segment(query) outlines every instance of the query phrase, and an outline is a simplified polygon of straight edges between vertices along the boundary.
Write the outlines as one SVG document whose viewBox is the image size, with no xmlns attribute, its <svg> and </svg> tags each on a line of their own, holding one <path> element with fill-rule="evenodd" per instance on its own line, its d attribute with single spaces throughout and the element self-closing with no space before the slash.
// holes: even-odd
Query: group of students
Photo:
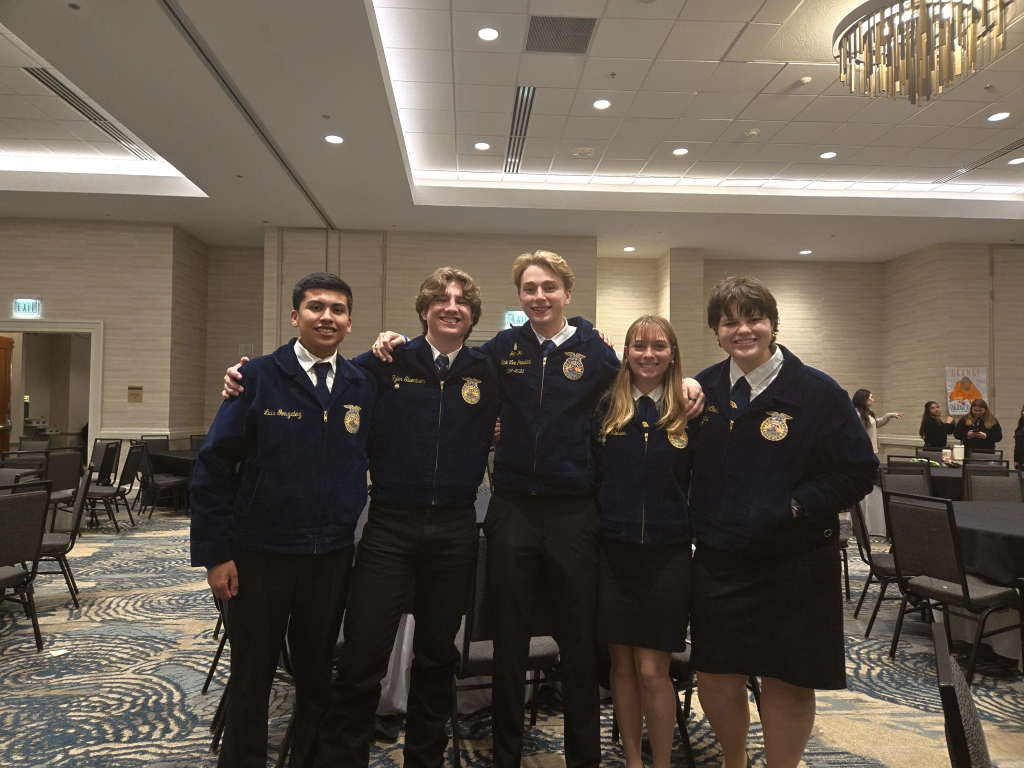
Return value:
<svg viewBox="0 0 1024 768">
<path fill-rule="evenodd" d="M 224 605 L 231 646 L 231 684 L 220 766 L 265 765 L 268 698 L 279 651 L 287 635 L 297 685 L 291 766 L 367 766 L 376 705 L 402 613 L 412 610 L 415 626 L 404 757 L 410 767 L 443 765 L 459 629 L 478 543 L 474 502 L 500 415 L 489 504 L 483 527 L 488 547 L 486 580 L 494 640 L 493 763 L 501 768 L 519 766 L 522 753 L 526 662 L 535 612 L 546 608 L 560 653 L 566 765 L 573 768 L 600 765 L 598 642 L 609 645 L 613 698 L 628 768 L 641 768 L 640 737 L 646 720 L 655 768 L 670 766 L 675 695 L 667 673 L 672 653 L 685 650 L 689 626 L 701 704 L 722 747 L 727 768 L 744 768 L 750 719 L 745 683 L 751 674 L 762 677 L 762 725 L 769 766 L 797 766 L 815 720 L 814 689 L 845 688 L 838 515 L 870 491 L 879 465 L 855 411 L 840 385 L 776 343 L 779 309 L 769 289 L 753 278 L 726 278 L 710 294 L 706 318 L 728 358 L 686 380 L 675 331 L 666 319 L 645 314 L 627 330 L 622 362 L 587 319 L 565 317 L 575 277 L 565 261 L 550 251 L 518 256 L 511 271 L 527 321 L 474 348 L 464 345 L 481 312 L 480 290 L 468 273 L 442 268 L 425 279 L 415 304 L 425 334 L 413 339 L 385 331 L 369 351 L 348 362 L 336 350 L 351 327 L 352 290 L 336 276 L 314 272 L 294 286 L 292 321 L 300 337 L 226 375 L 226 395 L 202 449 L 193 481 L 192 564 L 208 568 L 208 582 Z M 367 496 L 366 469 L 372 482 L 367 523 L 354 553 L 354 530 Z M 344 613 L 344 643 L 333 684 L 330 661 Z"/>
</svg>

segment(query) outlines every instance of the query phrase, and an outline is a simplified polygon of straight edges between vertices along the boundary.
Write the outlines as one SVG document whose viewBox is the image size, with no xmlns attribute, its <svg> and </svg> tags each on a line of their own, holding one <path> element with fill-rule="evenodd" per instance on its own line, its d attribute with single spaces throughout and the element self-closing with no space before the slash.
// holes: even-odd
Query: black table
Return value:
<svg viewBox="0 0 1024 768">
<path fill-rule="evenodd" d="M 1024 577 L 1024 504 L 1010 502 L 956 501 L 953 506 L 965 568 L 971 572 L 1007 586 L 1016 586 L 1016 580 Z"/>
<path fill-rule="evenodd" d="M 190 486 L 193 473 L 197 462 L 199 450 L 194 449 L 156 452 L 150 452 L 151 465 L 154 473 L 168 474 L 187 478 Z"/>
</svg>

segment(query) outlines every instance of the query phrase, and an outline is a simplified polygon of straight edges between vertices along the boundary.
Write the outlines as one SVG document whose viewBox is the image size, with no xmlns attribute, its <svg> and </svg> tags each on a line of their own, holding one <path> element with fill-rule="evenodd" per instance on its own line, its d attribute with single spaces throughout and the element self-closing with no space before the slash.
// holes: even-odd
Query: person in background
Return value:
<svg viewBox="0 0 1024 768">
<path fill-rule="evenodd" d="M 924 447 L 939 448 L 945 448 L 947 444 L 947 436 L 953 433 L 956 421 L 953 416 L 948 416 L 946 420 L 942 421 L 940 405 L 935 401 L 928 401 L 925 405 L 919 432 L 924 442 Z"/>
<path fill-rule="evenodd" d="M 996 444 L 1002 440 L 1002 430 L 998 421 L 985 400 L 979 398 L 972 401 L 970 412 L 960 419 L 954 430 L 954 437 L 965 445 L 968 458 L 973 450 L 994 451 Z"/>
<path fill-rule="evenodd" d="M 642 768 L 641 739 L 645 720 L 652 750 L 653 768 L 670 768 L 675 725 L 676 693 L 668 673 L 673 652 L 685 651 L 691 586 L 691 534 L 686 503 L 697 425 L 687 428 L 686 400 L 675 332 L 666 318 L 647 315 L 638 318 L 627 330 L 623 366 L 595 413 L 592 432 L 597 438 L 599 491 L 598 498 L 602 529 L 598 566 L 597 640 L 608 643 L 611 657 L 611 687 L 627 768 Z"/>
<path fill-rule="evenodd" d="M 746 684 L 749 675 L 761 676 L 761 721 L 768 767 L 794 768 L 799 764 L 815 720 L 815 689 L 846 688 L 839 513 L 862 499 L 873 486 L 879 464 L 846 392 L 828 375 L 807 366 L 775 341 L 779 318 L 776 300 L 763 284 L 750 277 L 731 277 L 716 285 L 708 300 L 707 321 L 729 358 L 697 374 L 708 403 L 696 447 L 688 507 L 696 544 L 691 603 L 692 664 L 697 673 L 699 700 L 725 754 L 724 768 L 745 768 L 750 715 Z"/>
<path fill-rule="evenodd" d="M 875 402 L 872 393 L 865 389 L 858 389 L 853 396 L 852 402 L 860 417 L 861 421 L 869 436 L 872 447 L 876 455 L 878 454 L 877 429 L 885 426 L 892 419 L 902 419 L 902 413 L 888 413 L 877 419 L 870 407 Z"/>
<path fill-rule="evenodd" d="M 1014 466 L 1018 469 L 1024 469 L 1024 406 L 1022 410 L 1014 436 Z"/>
</svg>

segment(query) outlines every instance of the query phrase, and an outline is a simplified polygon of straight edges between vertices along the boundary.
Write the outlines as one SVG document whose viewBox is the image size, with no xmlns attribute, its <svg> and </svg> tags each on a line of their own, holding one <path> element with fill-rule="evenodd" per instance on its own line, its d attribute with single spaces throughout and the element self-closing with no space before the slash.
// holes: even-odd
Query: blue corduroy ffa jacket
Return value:
<svg viewBox="0 0 1024 768">
<path fill-rule="evenodd" d="M 784 362 L 776 379 L 731 423 L 729 358 L 697 375 L 707 398 L 707 409 L 698 439 L 690 492 L 690 513 L 695 539 L 712 547 L 728 551 L 749 551 L 760 556 L 807 551 L 839 538 L 839 512 L 865 497 L 872 488 L 879 467 L 869 440 L 846 392 L 828 375 L 807 366 L 783 346 Z M 806 516 L 793 518 L 790 499 L 795 499 L 805 508 Z"/>
<path fill-rule="evenodd" d="M 502 331 L 478 349 L 494 359 L 501 382 L 501 436 L 495 451 L 493 482 L 496 488 L 539 495 L 589 495 L 596 489 L 596 469 L 591 442 L 591 414 L 618 371 L 619 362 L 613 350 L 602 341 L 590 322 L 576 316 L 567 321 L 578 329 L 572 337 L 553 350 L 545 362 L 536 335 L 528 323 Z"/>
<path fill-rule="evenodd" d="M 392 363 L 382 363 L 370 351 L 353 360 L 378 380 L 380 396 L 373 418 L 369 447 L 372 498 L 376 501 L 397 504 L 434 505 L 473 505 L 484 473 L 499 406 L 499 386 L 497 373 L 491 358 L 474 348 L 462 347 L 443 382 L 438 377 L 430 346 L 425 337 L 420 336 L 395 349 Z"/>
<path fill-rule="evenodd" d="M 326 412 L 320 404 L 309 376 L 300 366 L 291 341 L 270 354 L 250 361 L 242 367 L 244 393 L 221 404 L 199 456 L 191 487 L 191 561 L 194 566 L 212 566 L 232 559 L 232 545 L 267 552 L 315 554 L 339 549 L 352 543 L 355 527 L 366 500 L 366 443 L 377 392 L 377 382 L 362 370 L 338 356 L 335 377 Z"/>
<path fill-rule="evenodd" d="M 608 404 L 607 398 L 595 413 L 592 429 L 596 439 L 596 452 L 598 459 L 599 505 L 604 536 L 623 542 L 654 545 L 690 542 L 692 537 L 687 501 L 696 437 L 699 431 L 699 420 L 688 426 L 684 433 L 670 436 L 655 424 L 644 425 L 638 414 L 624 428 L 599 436 Z"/>
</svg>

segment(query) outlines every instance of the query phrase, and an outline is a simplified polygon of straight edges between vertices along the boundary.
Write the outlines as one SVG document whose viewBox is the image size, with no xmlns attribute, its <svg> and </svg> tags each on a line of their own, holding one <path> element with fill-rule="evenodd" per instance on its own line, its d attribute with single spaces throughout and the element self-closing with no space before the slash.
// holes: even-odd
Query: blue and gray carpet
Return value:
<svg viewBox="0 0 1024 768">
<path fill-rule="evenodd" d="M 108 526 L 83 537 L 70 558 L 81 590 L 81 610 L 74 608 L 60 575 L 40 577 L 36 596 L 46 648 L 37 655 L 30 623 L 14 602 L 0 604 L 0 766 L 61 766 L 65 768 L 207 767 L 215 765 L 208 728 L 222 690 L 227 664 L 221 665 L 209 696 L 200 693 L 216 644 L 213 635 L 216 614 L 202 572 L 188 567 L 188 519 L 158 514 L 118 535 Z M 808 766 L 931 768 L 948 765 L 928 627 L 915 619 L 907 622 L 895 662 L 887 657 L 897 603 L 887 600 L 870 639 L 863 639 L 866 615 L 854 621 L 852 601 L 847 607 L 848 691 L 819 694 L 816 728 L 804 760 Z M 983 649 L 974 691 L 994 760 L 1002 768 L 1024 768 L 1024 680 L 1009 663 Z M 532 767 L 563 766 L 561 718 L 551 695 L 543 698 L 538 726 L 526 733 L 524 764 Z M 486 709 L 462 720 L 464 765 L 490 766 L 490 721 Z M 689 731 L 698 765 L 719 767 L 722 755 L 695 696 Z M 291 689 L 279 683 L 271 707 L 271 746 L 279 745 L 291 706 Z M 378 744 L 371 754 L 371 764 L 383 768 L 402 765 L 401 736 L 396 744 Z M 606 765 L 623 766 L 622 751 L 610 742 L 611 703 L 602 708 Z M 756 714 L 750 741 L 752 757 L 763 756 Z M 858 563 L 851 563 L 855 599 L 866 572 Z M 681 750 L 673 761 L 683 765 Z"/>
</svg>

